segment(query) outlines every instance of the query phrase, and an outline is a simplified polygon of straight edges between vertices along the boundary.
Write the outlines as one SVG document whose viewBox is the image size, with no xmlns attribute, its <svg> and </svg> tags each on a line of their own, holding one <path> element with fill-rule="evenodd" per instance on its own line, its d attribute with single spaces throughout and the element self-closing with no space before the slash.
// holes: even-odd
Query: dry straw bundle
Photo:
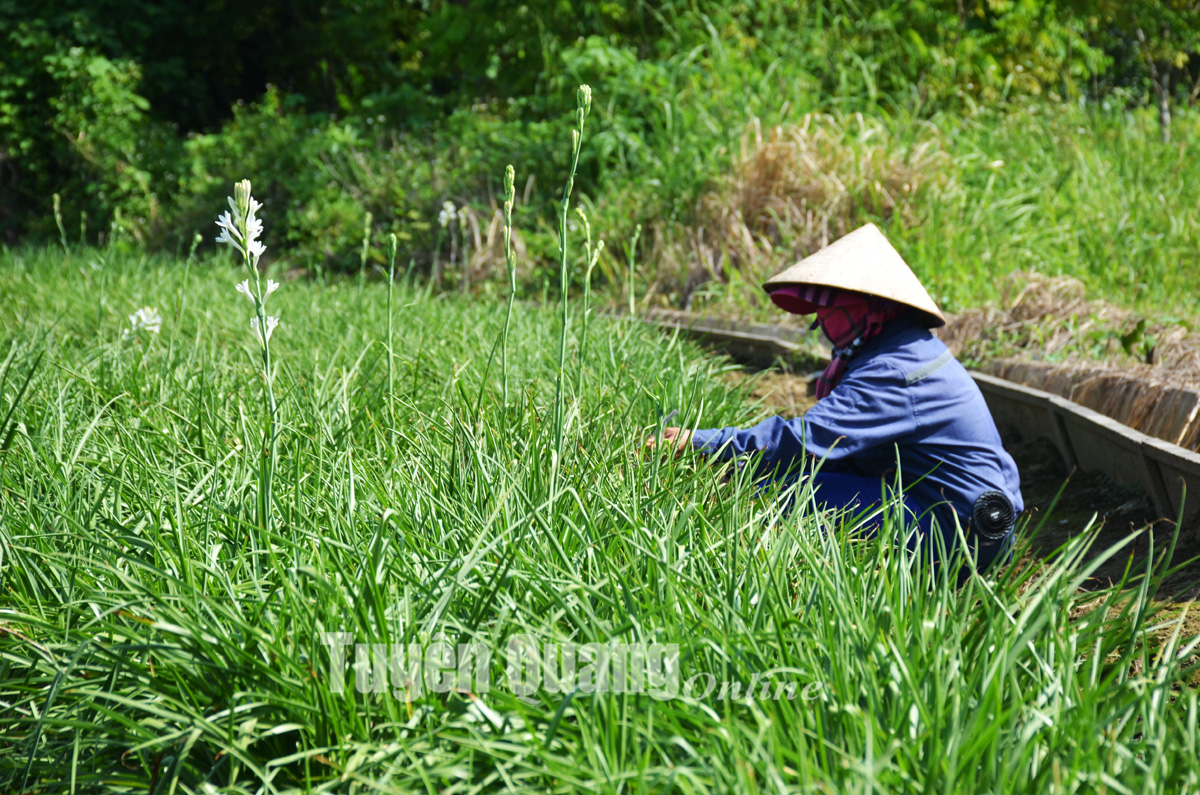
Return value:
<svg viewBox="0 0 1200 795">
<path fill-rule="evenodd" d="M 925 126 L 906 138 L 859 114 L 843 117 L 815 113 L 806 115 L 799 124 L 778 126 L 765 132 L 757 118 L 747 126 L 728 176 L 714 182 L 698 202 L 693 225 L 683 229 L 652 229 L 652 260 L 660 263 L 659 274 L 686 274 L 682 302 L 686 308 L 691 291 L 709 280 L 726 281 L 732 271 L 753 285 L 866 223 L 900 214 L 908 226 L 916 224 L 915 201 L 931 185 L 947 179 L 949 159 L 935 127 Z"/>
</svg>

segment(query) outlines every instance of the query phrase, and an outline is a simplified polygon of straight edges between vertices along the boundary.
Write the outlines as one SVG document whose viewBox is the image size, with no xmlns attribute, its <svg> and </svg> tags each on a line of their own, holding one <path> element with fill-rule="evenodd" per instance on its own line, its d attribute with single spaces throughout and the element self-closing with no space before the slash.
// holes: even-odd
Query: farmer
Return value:
<svg viewBox="0 0 1200 795">
<path fill-rule="evenodd" d="M 663 429 L 663 442 L 723 459 L 753 455 L 757 473 L 784 475 L 790 467 L 812 474 L 804 464 L 822 460 L 811 477 L 815 502 L 827 508 L 847 509 L 856 514 L 878 507 L 883 495 L 899 482 L 912 542 L 932 557 L 939 553 L 934 534 L 941 535 L 944 552 L 956 548 L 960 524 L 982 571 L 1007 548 L 1016 515 L 1023 510 L 1017 468 L 1003 446 L 978 387 L 948 349 L 928 329 L 944 325 L 944 317 L 911 270 L 875 225 L 869 223 L 775 276 L 764 285 L 775 305 L 790 313 L 816 316 L 815 323 L 834 346 L 832 360 L 816 382 L 817 404 L 803 416 L 788 420 L 777 416 L 748 429 L 728 428 L 691 431 L 673 426 Z"/>
</svg>

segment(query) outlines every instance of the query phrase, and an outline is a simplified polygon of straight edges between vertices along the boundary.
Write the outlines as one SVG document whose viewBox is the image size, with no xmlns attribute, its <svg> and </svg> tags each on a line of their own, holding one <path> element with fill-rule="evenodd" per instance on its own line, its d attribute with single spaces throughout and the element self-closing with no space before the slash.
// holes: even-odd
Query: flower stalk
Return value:
<svg viewBox="0 0 1200 795">
<path fill-rule="evenodd" d="M 178 322 L 185 304 L 185 295 L 189 281 L 190 271 L 196 257 L 196 250 L 203 241 L 203 235 L 199 232 L 195 232 L 188 253 L 179 287 L 177 289 L 174 310 L 174 322 Z"/>
<path fill-rule="evenodd" d="M 258 239 L 263 230 L 263 223 L 257 214 L 262 204 L 252 198 L 250 180 L 243 180 L 235 184 L 234 197 L 228 197 L 230 209 L 218 217 L 217 224 L 222 230 L 216 241 L 231 246 L 239 252 L 250 277 L 236 285 L 236 290 L 254 304 L 254 315 L 250 321 L 251 330 L 260 347 L 264 387 L 264 405 L 266 416 L 259 469 L 259 527 L 269 533 L 272 526 L 272 483 L 277 451 L 277 406 L 274 392 L 270 340 L 273 331 L 279 323 L 279 318 L 266 315 L 265 303 L 280 286 L 278 282 L 267 278 L 265 288 L 257 265 L 266 248 Z"/>
<path fill-rule="evenodd" d="M 585 120 L 590 111 L 591 103 L 591 88 L 585 84 L 577 90 L 577 107 L 574 127 L 571 131 L 572 143 L 572 155 L 569 176 L 563 191 L 559 216 L 559 234 L 560 244 L 559 259 L 561 327 L 555 398 L 555 422 L 556 448 L 561 458 L 564 436 L 564 381 L 568 326 L 568 296 L 569 290 L 567 236 L 569 205 L 580 154 Z"/>
<path fill-rule="evenodd" d="M 634 275 L 637 244 L 643 227 L 638 223 L 631 238 L 626 244 L 626 257 L 628 264 L 627 296 L 628 302 L 628 317 L 632 323 L 635 316 L 636 308 Z"/>
<path fill-rule="evenodd" d="M 508 301 L 503 332 L 502 353 L 502 362 L 503 406 L 507 408 L 509 391 L 508 368 L 508 341 L 516 290 L 516 266 L 511 244 L 512 226 L 512 216 L 515 198 L 515 171 L 511 164 L 506 167 L 504 182 L 504 245 L 508 278 Z"/>
<path fill-rule="evenodd" d="M 604 241 L 600 240 L 593 246 L 589 220 L 584 208 L 576 208 L 576 213 L 580 217 L 585 236 L 585 257 L 586 267 L 584 276 L 583 293 L 582 329 L 579 350 L 579 357 L 576 386 L 576 391 L 581 393 L 590 319 L 590 286 L 594 270 L 605 247 Z"/>
<path fill-rule="evenodd" d="M 362 240 L 360 250 L 359 294 L 359 301 L 361 302 L 365 284 L 367 269 L 367 263 L 373 220 L 373 215 L 369 210 L 365 215 Z"/>
<path fill-rule="evenodd" d="M 53 209 L 53 213 L 58 230 L 60 234 L 60 241 L 65 254 L 70 253 L 61 207 L 61 196 L 57 193 L 52 194 Z"/>
<path fill-rule="evenodd" d="M 455 226 L 460 220 L 460 213 L 452 201 L 446 200 L 443 205 L 436 219 L 440 230 L 446 230 L 450 239 L 450 267 L 452 271 L 455 265 L 457 248 L 455 234 Z M 431 276 L 432 289 L 440 290 L 442 278 L 442 269 L 440 263 L 440 246 L 442 241 L 441 232 L 439 230 L 434 250 L 434 259 Z"/>
<path fill-rule="evenodd" d="M 389 415 L 395 428 L 394 397 L 394 348 L 393 319 L 393 293 L 395 270 L 395 259 L 397 251 L 398 243 L 395 233 L 390 233 L 388 241 L 388 258 L 389 262 L 388 273 L 387 321 L 388 357 L 387 367 Z"/>
</svg>

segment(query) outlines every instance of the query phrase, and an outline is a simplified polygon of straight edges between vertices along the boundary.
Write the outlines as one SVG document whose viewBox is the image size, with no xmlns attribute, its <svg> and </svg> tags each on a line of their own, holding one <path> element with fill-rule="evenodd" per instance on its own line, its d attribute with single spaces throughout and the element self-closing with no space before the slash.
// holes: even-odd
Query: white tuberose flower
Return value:
<svg viewBox="0 0 1200 795">
<path fill-rule="evenodd" d="M 279 323 L 279 317 L 268 316 L 266 319 L 266 329 L 265 338 L 260 329 L 257 317 L 251 318 L 250 323 L 252 329 L 261 346 L 266 347 L 266 343 L 269 339 L 274 329 Z"/>
<path fill-rule="evenodd" d="M 246 234 L 247 240 L 253 243 L 263 231 L 263 224 L 262 220 L 256 217 L 257 211 L 262 208 L 262 204 L 251 197 L 247 195 L 248 204 L 246 216 Z M 250 252 L 253 253 L 252 247 Z"/>
<path fill-rule="evenodd" d="M 256 216 L 263 205 L 252 197 L 250 180 L 242 180 L 234 184 L 234 196 L 228 198 L 230 210 L 222 213 L 216 223 L 222 230 L 216 241 L 230 244 L 239 250 L 250 273 L 255 277 L 253 289 L 248 278 L 236 285 L 236 290 L 254 304 L 257 312 L 261 314 L 262 308 L 271 294 L 280 287 L 278 282 L 268 278 L 264 289 L 258 275 L 257 264 L 266 247 L 257 239 L 263 230 L 263 221 Z M 262 325 L 257 316 L 250 319 L 251 328 L 260 345 L 265 350 L 273 330 L 279 322 L 279 317 L 266 317 Z"/>
<path fill-rule="evenodd" d="M 247 279 L 236 285 L 237 291 L 242 294 L 252 303 L 254 304 L 255 298 L 249 284 L 249 280 Z M 263 299 L 264 305 L 268 297 L 279 288 L 280 284 L 274 280 L 268 279 L 266 291 Z"/>
<path fill-rule="evenodd" d="M 147 307 L 140 308 L 133 314 L 129 316 L 131 327 L 129 333 L 135 332 L 143 329 L 152 333 L 157 334 L 160 332 L 162 319 L 158 312 L 155 308 Z"/>
<path fill-rule="evenodd" d="M 225 243 L 233 246 L 245 256 L 249 255 L 253 260 L 254 266 L 265 250 L 265 246 L 257 239 L 263 232 L 263 221 L 256 216 L 262 205 L 250 195 L 250 185 L 248 179 L 235 184 L 235 197 L 227 197 L 230 210 L 221 214 L 216 222 L 221 231 L 216 239 L 217 243 Z"/>
<path fill-rule="evenodd" d="M 454 204 L 450 201 L 445 201 L 438 216 L 438 223 L 442 228 L 446 228 L 452 223 L 459 219 L 459 214 Z"/>
<path fill-rule="evenodd" d="M 218 217 L 216 224 L 222 229 L 215 241 L 219 243 L 226 243 L 232 245 L 244 254 L 245 250 L 241 244 L 242 236 L 229 212 L 225 212 Z"/>
</svg>

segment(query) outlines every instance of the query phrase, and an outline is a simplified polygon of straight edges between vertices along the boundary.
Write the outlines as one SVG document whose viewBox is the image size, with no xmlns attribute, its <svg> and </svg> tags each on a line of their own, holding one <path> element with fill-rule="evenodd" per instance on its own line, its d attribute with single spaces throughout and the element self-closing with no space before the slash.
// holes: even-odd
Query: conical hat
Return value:
<svg viewBox="0 0 1200 795">
<path fill-rule="evenodd" d="M 928 327 L 937 327 L 945 325 L 945 318 L 913 272 L 879 229 L 873 223 L 868 223 L 788 268 L 765 282 L 763 286 L 768 292 L 779 287 L 794 285 L 817 285 L 843 289 L 885 298 L 921 310 Z"/>
</svg>

